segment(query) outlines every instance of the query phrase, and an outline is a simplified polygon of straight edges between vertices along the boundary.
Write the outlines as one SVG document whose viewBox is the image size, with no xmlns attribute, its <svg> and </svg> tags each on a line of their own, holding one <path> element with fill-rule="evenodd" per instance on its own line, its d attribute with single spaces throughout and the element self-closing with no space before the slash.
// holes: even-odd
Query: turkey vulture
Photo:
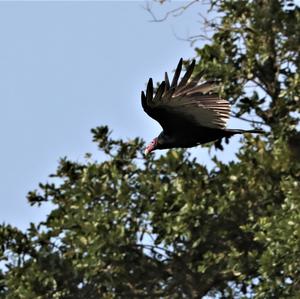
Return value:
<svg viewBox="0 0 300 299">
<path fill-rule="evenodd" d="M 159 136 L 153 139 L 153 141 L 146 147 L 145 154 L 157 149 L 184 148 L 192 147 L 214 141 L 220 142 L 223 137 L 228 138 L 236 134 L 251 133 L 263 133 L 259 130 L 225 129 L 230 112 L 230 105 L 228 101 L 220 98 L 216 91 L 216 86 L 213 81 L 199 82 L 201 78 L 200 74 L 191 79 L 192 74 L 195 66 L 195 60 L 189 65 L 184 76 L 178 84 L 178 81 L 182 67 L 182 58 L 181 58 L 175 72 L 172 82 L 170 83 L 167 73 L 165 73 L 165 80 L 159 85 L 158 89 L 154 93 L 153 82 L 150 77 L 145 94 L 142 90 L 141 97 L 142 107 L 147 114 L 154 119 L 159 122 L 163 129 Z"/>
</svg>

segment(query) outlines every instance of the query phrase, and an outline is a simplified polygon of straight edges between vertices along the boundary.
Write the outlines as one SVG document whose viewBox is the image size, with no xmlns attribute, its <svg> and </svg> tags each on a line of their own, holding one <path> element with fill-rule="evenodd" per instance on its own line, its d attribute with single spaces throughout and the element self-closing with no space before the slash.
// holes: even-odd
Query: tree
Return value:
<svg viewBox="0 0 300 299">
<path fill-rule="evenodd" d="M 84 164 L 63 158 L 53 176 L 58 183 L 39 184 L 39 190 L 28 193 L 28 200 L 33 206 L 49 201 L 55 206 L 45 222 L 31 225 L 27 231 L 23 232 L 9 225 L 2 225 L 0 229 L 1 247 L 1 259 L 7 267 L 0 274 L 0 298 L 201 298 L 206 295 L 216 298 L 300 298 L 300 172 L 298 123 L 300 78 L 300 9 L 290 1 L 269 0 L 237 1 L 215 0 L 210 3 L 221 16 L 218 22 L 212 24 L 215 30 L 211 43 L 196 51 L 199 61 L 196 71 L 205 71 L 207 79 L 214 78 L 220 79 L 221 85 L 220 93 L 231 100 L 236 116 L 245 118 L 254 115 L 267 131 L 264 137 L 245 135 L 235 161 L 226 164 L 213 156 L 215 167 L 210 170 L 190 157 L 189 152 L 184 150 L 173 150 L 158 158 L 143 156 L 143 140 L 137 139 L 128 142 L 112 139 L 107 126 L 92 129 L 94 140 L 107 158 L 102 162 L 95 161 L 89 154 Z M 253 83 L 257 88 L 248 88 Z"/>
</svg>

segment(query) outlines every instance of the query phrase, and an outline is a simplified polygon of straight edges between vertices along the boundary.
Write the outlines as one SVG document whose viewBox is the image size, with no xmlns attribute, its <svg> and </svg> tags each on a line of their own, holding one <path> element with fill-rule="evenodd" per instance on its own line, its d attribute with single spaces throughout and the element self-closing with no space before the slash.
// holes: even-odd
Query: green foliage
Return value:
<svg viewBox="0 0 300 299">
<path fill-rule="evenodd" d="M 200 58 L 198 69 L 207 71 L 207 78 L 221 78 L 223 95 L 230 98 L 238 115 L 254 114 L 260 118 L 268 132 L 265 136 L 244 135 L 236 161 L 226 164 L 214 157 L 215 168 L 209 170 L 183 150 L 173 150 L 160 157 L 143 157 L 144 144 L 139 138 L 128 142 L 112 139 L 108 127 L 99 127 L 92 130 L 94 140 L 105 157 L 102 161 L 93 160 L 92 155 L 87 155 L 84 164 L 61 158 L 56 174 L 51 175 L 56 183 L 39 184 L 39 189 L 28 193 L 28 202 L 33 205 L 51 202 L 54 207 L 43 223 L 31 224 L 26 233 L 6 224 L 0 225 L 0 260 L 5 267 L 0 274 L 0 298 L 10 299 L 27 298 L 200 298 L 207 295 L 217 298 L 300 298 L 300 183 L 299 134 L 296 130 L 297 118 L 292 112 L 299 112 L 299 22 L 300 15 L 299 8 L 285 5 L 283 1 L 213 1 L 212 5 L 222 13 L 222 19 L 215 27 L 212 43 L 196 50 Z M 247 88 L 248 81 L 257 85 L 256 91 Z"/>
<path fill-rule="evenodd" d="M 223 88 L 222 92 L 225 97 L 230 99 L 237 109 L 237 115 L 240 116 L 246 112 L 252 112 L 257 116 L 277 134 L 293 130 L 298 120 L 291 116 L 291 112 L 299 112 L 299 98 L 300 88 L 299 75 L 300 58 L 299 53 L 300 27 L 300 7 L 291 7 L 292 1 L 266 0 L 247 1 L 241 0 L 237 1 L 213 0 L 213 6 L 222 16 L 220 22 L 212 24 L 216 29 L 212 43 L 196 50 L 201 59 L 198 68 L 206 72 L 208 78 L 221 78 Z M 256 91 L 245 88 L 250 83 L 260 90 L 260 96 Z"/>
</svg>

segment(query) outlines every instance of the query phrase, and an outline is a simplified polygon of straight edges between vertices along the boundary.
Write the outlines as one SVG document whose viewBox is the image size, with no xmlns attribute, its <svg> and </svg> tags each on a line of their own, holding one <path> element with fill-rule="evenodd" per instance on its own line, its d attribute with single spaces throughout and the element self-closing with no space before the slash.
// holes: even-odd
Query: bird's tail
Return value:
<svg viewBox="0 0 300 299">
<path fill-rule="evenodd" d="M 231 137 L 236 134 L 252 133 L 256 133 L 260 134 L 264 133 L 264 131 L 259 129 L 246 130 L 240 129 L 226 129 L 225 131 L 226 133 L 224 137 L 225 137 L 225 142 L 228 143 L 230 137 Z M 221 143 L 222 139 L 222 137 L 215 142 L 215 147 L 218 149 L 223 150 L 223 147 Z"/>
<path fill-rule="evenodd" d="M 228 132 L 230 136 L 237 134 L 251 133 L 255 133 L 262 134 L 264 133 L 264 131 L 259 129 L 246 130 L 240 129 L 227 129 L 226 132 Z"/>
</svg>

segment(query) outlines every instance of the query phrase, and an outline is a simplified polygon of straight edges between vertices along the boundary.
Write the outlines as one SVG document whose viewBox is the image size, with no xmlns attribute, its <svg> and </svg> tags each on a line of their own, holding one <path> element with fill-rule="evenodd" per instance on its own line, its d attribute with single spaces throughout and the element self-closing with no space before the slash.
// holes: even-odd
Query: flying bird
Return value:
<svg viewBox="0 0 300 299">
<path fill-rule="evenodd" d="M 226 123 L 230 115 L 230 105 L 228 101 L 219 97 L 217 91 L 217 86 L 214 81 L 201 82 L 202 73 L 191 78 L 195 65 L 195 60 L 188 66 L 186 72 L 179 82 L 183 59 L 181 58 L 175 71 L 174 77 L 170 83 L 167 73 L 165 73 L 165 78 L 154 93 L 153 80 L 150 78 L 147 85 L 146 93 L 142 90 L 141 97 L 142 107 L 147 114 L 154 119 L 159 122 L 163 130 L 145 149 L 145 155 L 157 149 L 186 148 L 193 147 L 213 141 L 217 141 L 219 145 L 222 138 L 229 138 L 235 134 L 254 133 L 263 133 L 259 130 L 226 129 Z"/>
</svg>

